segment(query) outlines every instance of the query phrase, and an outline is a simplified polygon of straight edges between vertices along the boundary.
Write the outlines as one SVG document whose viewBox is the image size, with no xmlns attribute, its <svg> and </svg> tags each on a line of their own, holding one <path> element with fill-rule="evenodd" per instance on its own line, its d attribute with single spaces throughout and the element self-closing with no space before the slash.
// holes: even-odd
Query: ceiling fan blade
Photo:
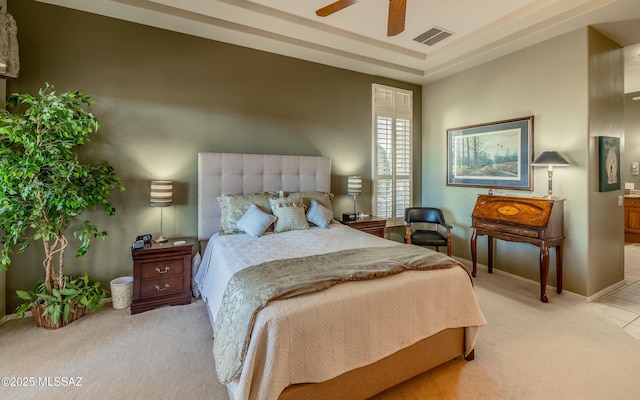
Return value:
<svg viewBox="0 0 640 400">
<path fill-rule="evenodd" d="M 389 0 L 388 27 L 387 36 L 394 36 L 404 31 L 405 27 L 406 9 L 406 0 Z"/>
<path fill-rule="evenodd" d="M 317 10 L 316 11 L 316 15 L 323 17 L 328 16 L 349 6 L 357 2 L 359 0 L 339 0 L 337 1 Z"/>
</svg>

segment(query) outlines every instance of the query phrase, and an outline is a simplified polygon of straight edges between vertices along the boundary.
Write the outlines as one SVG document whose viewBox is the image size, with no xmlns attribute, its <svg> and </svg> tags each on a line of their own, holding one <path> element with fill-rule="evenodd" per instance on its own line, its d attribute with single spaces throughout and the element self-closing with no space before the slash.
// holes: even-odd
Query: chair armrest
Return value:
<svg viewBox="0 0 640 400">
<path fill-rule="evenodd" d="M 444 228 L 445 233 L 446 231 L 447 238 L 450 242 L 451 238 L 451 232 L 453 227 L 451 225 L 447 224 L 437 224 L 436 226 L 439 231 L 442 228 Z"/>
</svg>

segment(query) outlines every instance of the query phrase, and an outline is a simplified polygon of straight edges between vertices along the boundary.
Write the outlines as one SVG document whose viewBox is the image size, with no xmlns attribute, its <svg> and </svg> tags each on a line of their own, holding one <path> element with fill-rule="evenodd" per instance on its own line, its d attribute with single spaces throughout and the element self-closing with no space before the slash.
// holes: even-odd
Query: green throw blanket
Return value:
<svg viewBox="0 0 640 400">
<path fill-rule="evenodd" d="M 226 287 L 221 307 L 215 320 L 213 352 L 219 379 L 224 385 L 240 374 L 248 347 L 257 312 L 273 300 L 287 298 L 323 290 L 346 281 L 368 280 L 389 276 L 408 270 L 421 270 L 444 269 L 457 265 L 464 268 L 462 264 L 444 255 L 413 245 L 402 244 L 397 246 L 352 249 L 312 256 L 272 261 L 246 268 L 233 275 Z"/>
</svg>

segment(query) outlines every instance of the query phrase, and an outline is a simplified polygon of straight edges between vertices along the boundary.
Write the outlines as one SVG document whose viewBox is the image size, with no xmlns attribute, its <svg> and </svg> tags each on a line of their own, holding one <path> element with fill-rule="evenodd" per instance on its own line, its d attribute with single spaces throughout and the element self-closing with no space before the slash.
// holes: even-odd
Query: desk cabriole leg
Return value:
<svg viewBox="0 0 640 400">
<path fill-rule="evenodd" d="M 563 287 L 563 247 L 562 243 L 556 246 L 556 261 L 557 283 L 557 292 L 558 294 L 562 293 Z"/>
<path fill-rule="evenodd" d="M 492 236 L 487 236 L 488 252 L 488 272 L 492 274 L 493 264 L 493 256 L 494 240 Z"/>
<path fill-rule="evenodd" d="M 548 299 L 546 295 L 546 287 L 548 278 L 549 262 L 549 250 L 548 246 L 546 242 L 542 242 L 540 248 L 540 295 L 541 301 L 547 303 Z"/>
<path fill-rule="evenodd" d="M 477 266 L 476 246 L 477 244 L 477 234 L 476 229 L 473 229 L 473 231 L 471 239 L 471 244 L 472 266 L 472 276 L 474 277 L 476 276 Z"/>
</svg>

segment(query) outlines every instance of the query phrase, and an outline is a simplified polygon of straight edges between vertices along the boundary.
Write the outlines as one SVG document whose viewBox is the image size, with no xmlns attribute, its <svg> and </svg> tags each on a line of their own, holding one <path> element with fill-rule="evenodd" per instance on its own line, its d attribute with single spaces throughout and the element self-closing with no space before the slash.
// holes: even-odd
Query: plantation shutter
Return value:
<svg viewBox="0 0 640 400">
<path fill-rule="evenodd" d="M 412 205 L 412 108 L 412 92 L 405 90 L 374 84 L 373 89 L 373 152 L 374 158 L 373 169 L 373 213 L 379 217 L 386 218 L 403 217 L 404 209 Z"/>
</svg>

